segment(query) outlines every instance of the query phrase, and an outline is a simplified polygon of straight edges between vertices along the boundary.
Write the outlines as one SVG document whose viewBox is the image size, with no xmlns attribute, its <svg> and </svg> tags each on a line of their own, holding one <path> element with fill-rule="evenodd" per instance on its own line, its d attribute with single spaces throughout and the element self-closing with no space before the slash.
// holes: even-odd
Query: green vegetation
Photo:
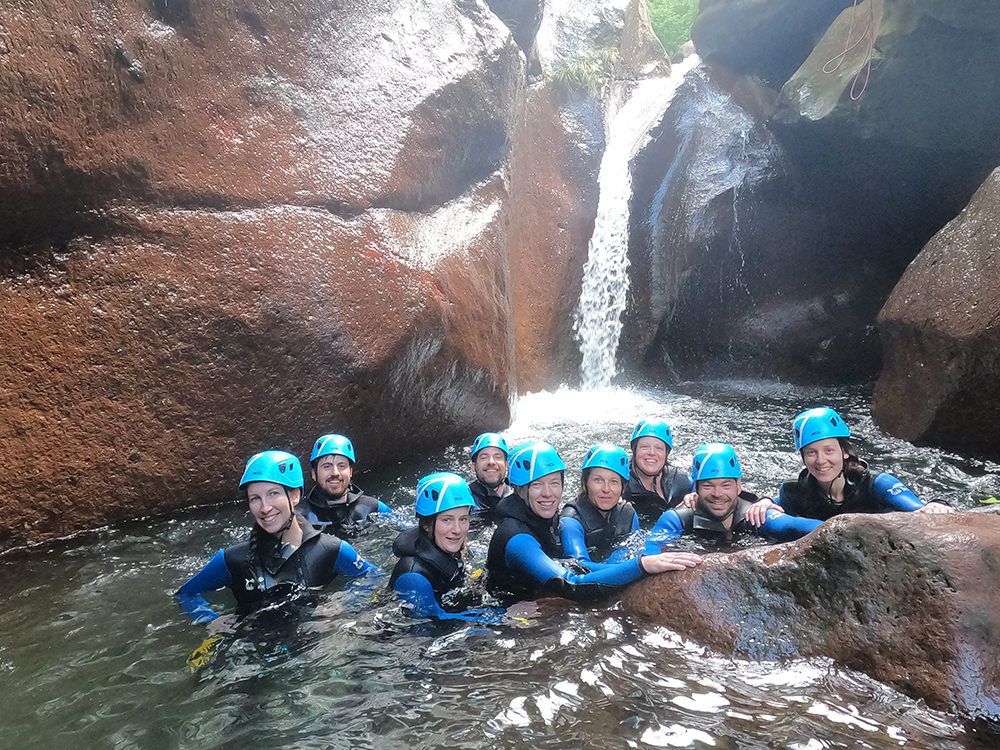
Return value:
<svg viewBox="0 0 1000 750">
<path fill-rule="evenodd" d="M 595 96 L 612 77 L 614 65 L 618 59 L 618 52 L 613 46 L 598 50 L 587 56 L 563 64 L 553 72 L 551 79 L 561 95 L 567 98 L 584 95 Z"/>
<path fill-rule="evenodd" d="M 690 38 L 691 29 L 698 11 L 699 0 L 646 0 L 652 28 L 669 55 L 673 55 L 681 45 Z"/>
</svg>

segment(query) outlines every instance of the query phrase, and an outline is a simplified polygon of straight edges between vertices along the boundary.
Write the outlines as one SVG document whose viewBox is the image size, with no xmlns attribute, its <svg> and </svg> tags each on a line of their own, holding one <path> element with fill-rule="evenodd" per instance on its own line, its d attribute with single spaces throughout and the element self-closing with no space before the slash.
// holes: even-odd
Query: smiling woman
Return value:
<svg viewBox="0 0 1000 750">
<path fill-rule="evenodd" d="M 560 533 L 565 553 L 582 562 L 602 561 L 623 562 L 634 555 L 625 543 L 631 535 L 639 530 L 638 517 L 632 505 L 622 497 L 623 489 L 629 478 L 628 457 L 625 451 L 618 446 L 599 444 L 590 448 L 584 458 L 581 468 L 581 493 L 562 509 L 560 521 Z"/>
<path fill-rule="evenodd" d="M 607 596 L 645 575 L 688 568 L 700 563 L 699 557 L 685 553 L 662 553 L 643 556 L 583 573 L 574 572 L 560 562 L 565 553 L 560 536 L 558 510 L 563 492 L 565 464 L 554 447 L 542 441 L 529 441 L 512 450 L 510 461 L 510 481 L 516 492 L 498 504 L 499 523 L 490 541 L 487 563 L 490 574 L 490 585 L 496 593 L 524 600 L 543 595 L 560 596 L 576 600 L 588 600 Z"/>
<path fill-rule="evenodd" d="M 871 473 L 866 462 L 859 458 L 850 442 L 851 431 L 839 414 L 830 407 L 818 407 L 801 412 L 793 421 L 793 439 L 802 459 L 804 467 L 797 480 L 782 482 L 777 503 L 786 512 L 793 515 L 826 520 L 842 513 L 872 513 L 898 511 L 909 512 L 944 513 L 953 511 L 946 503 L 934 500 L 925 503 L 912 490 L 890 473 Z"/>
<path fill-rule="evenodd" d="M 393 546 L 393 553 L 400 558 L 393 569 L 389 585 L 413 610 L 416 616 L 496 623 L 502 619 L 504 610 L 496 608 L 469 609 L 462 611 L 449 611 L 443 604 L 444 596 L 463 587 L 467 581 L 465 554 L 470 525 L 470 513 L 476 504 L 466 482 L 459 475 L 449 472 L 439 472 L 423 477 L 418 483 L 415 510 L 419 525 L 399 535 Z"/>
<path fill-rule="evenodd" d="M 301 466 L 296 456 L 284 451 L 271 450 L 254 455 L 247 462 L 240 484 L 255 522 L 248 539 L 218 552 L 201 570 L 180 587 L 175 595 L 184 611 L 197 623 L 208 623 L 212 632 L 232 629 L 232 618 L 221 618 L 202 596 L 207 592 L 228 587 L 236 598 L 238 615 L 246 614 L 266 603 L 276 603 L 297 589 L 325 586 L 339 574 L 354 577 L 376 571 L 375 567 L 361 558 L 349 544 L 327 534 L 322 534 L 294 511 L 300 499 L 303 477 Z"/>
</svg>

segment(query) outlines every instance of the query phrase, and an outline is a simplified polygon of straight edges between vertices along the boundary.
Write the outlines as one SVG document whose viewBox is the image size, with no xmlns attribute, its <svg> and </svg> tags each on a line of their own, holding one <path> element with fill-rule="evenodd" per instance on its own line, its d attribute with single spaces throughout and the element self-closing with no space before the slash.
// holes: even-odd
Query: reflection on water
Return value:
<svg viewBox="0 0 1000 750">
<path fill-rule="evenodd" d="M 55 547 L 7 556 L 0 565 L 0 687 L 4 698 L 3 747 L 232 748 L 608 747 L 825 748 L 958 748 L 970 741 L 961 724 L 865 677 L 820 660 L 765 665 L 719 657 L 666 630 L 631 621 L 612 602 L 592 607 L 550 601 L 527 628 L 418 623 L 404 617 L 379 586 L 348 586 L 329 592 L 295 619 L 268 612 L 269 627 L 223 643 L 207 667 L 192 675 L 184 662 L 207 634 L 181 617 L 169 594 L 217 549 L 243 536 L 249 523 L 243 507 L 227 506 L 191 512 L 180 518 L 101 531 Z M 718 438 L 735 443 L 752 490 L 767 494 L 800 466 L 790 447 L 790 417 L 803 408 L 826 402 L 838 409 L 858 434 L 860 449 L 876 467 L 896 472 L 924 494 L 942 494 L 961 504 L 999 492 L 998 467 L 882 437 L 867 417 L 867 394 L 861 390 L 817 391 L 772 384 L 714 383 L 680 386 L 670 393 L 561 391 L 522 398 L 509 438 L 543 437 L 556 443 L 570 466 L 578 465 L 588 445 L 601 439 L 625 443 L 635 420 L 660 416 L 672 423 L 678 440 L 671 458 L 686 465 L 697 442 Z M 390 543 L 400 528 L 411 523 L 414 480 L 431 469 L 466 469 L 464 447 L 456 446 L 416 462 L 360 477 L 359 484 L 401 510 L 368 529 L 356 546 L 385 570 L 391 569 Z M 578 474 L 570 471 L 568 493 L 575 492 Z M 484 555 L 482 531 L 473 548 Z M 225 591 L 215 601 L 230 607 Z"/>
</svg>

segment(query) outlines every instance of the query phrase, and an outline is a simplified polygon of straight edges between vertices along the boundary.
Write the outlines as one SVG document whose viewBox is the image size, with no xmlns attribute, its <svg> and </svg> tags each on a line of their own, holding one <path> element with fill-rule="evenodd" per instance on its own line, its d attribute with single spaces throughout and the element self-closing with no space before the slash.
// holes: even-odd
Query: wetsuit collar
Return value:
<svg viewBox="0 0 1000 750">
<path fill-rule="evenodd" d="M 356 500 L 363 493 L 360 489 L 352 483 L 341 497 L 335 498 L 327 493 L 318 485 L 314 485 L 310 490 L 307 499 L 314 506 L 328 509 L 340 505 L 348 505 Z"/>
</svg>

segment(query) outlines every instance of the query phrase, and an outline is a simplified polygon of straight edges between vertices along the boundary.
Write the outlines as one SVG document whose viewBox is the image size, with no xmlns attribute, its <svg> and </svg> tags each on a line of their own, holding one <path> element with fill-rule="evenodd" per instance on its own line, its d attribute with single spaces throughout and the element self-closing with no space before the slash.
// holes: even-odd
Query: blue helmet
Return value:
<svg viewBox="0 0 1000 750">
<path fill-rule="evenodd" d="M 509 458 L 509 482 L 515 486 L 524 486 L 542 477 L 555 472 L 565 470 L 565 464 L 553 446 L 542 441 L 530 441 L 513 448 Z"/>
<path fill-rule="evenodd" d="M 470 449 L 470 457 L 474 460 L 478 452 L 484 448 L 491 447 L 497 448 L 503 452 L 506 458 L 509 454 L 509 448 L 507 443 L 503 436 L 498 433 L 489 432 L 481 434 L 476 437 Z"/>
<path fill-rule="evenodd" d="M 659 420 L 642 420 L 636 424 L 630 438 L 630 446 L 634 451 L 635 443 L 640 437 L 655 437 L 663 441 L 666 445 L 668 450 L 672 449 L 673 443 L 672 429 L 665 421 Z"/>
<path fill-rule="evenodd" d="M 303 474 L 301 465 L 298 458 L 288 452 L 279 450 L 269 450 L 253 455 L 247 462 L 239 484 L 241 488 L 252 482 L 272 482 L 290 488 L 303 488 Z"/>
<path fill-rule="evenodd" d="M 836 411 L 828 407 L 818 407 L 804 411 L 795 417 L 793 421 L 793 436 L 796 450 L 800 451 L 810 443 L 827 438 L 850 438 L 851 433 L 845 422 Z"/>
<path fill-rule="evenodd" d="M 475 507 L 475 502 L 466 482 L 463 478 L 456 474 L 449 472 L 436 472 L 421 478 L 417 485 L 417 495 L 415 507 L 415 512 L 418 517 L 425 518 L 459 507 Z"/>
<path fill-rule="evenodd" d="M 352 465 L 356 462 L 354 447 L 350 439 L 343 435 L 339 434 L 328 434 L 322 436 L 315 441 L 310 458 L 310 463 L 323 456 L 336 454 L 345 456 L 349 460 Z"/>
<path fill-rule="evenodd" d="M 592 468 L 604 468 L 613 471 L 621 476 L 625 483 L 629 478 L 629 460 L 625 450 L 617 446 L 606 444 L 599 444 L 591 447 L 586 454 L 582 463 L 581 469 L 586 470 Z"/>
<path fill-rule="evenodd" d="M 738 479 L 743 477 L 742 469 L 732 446 L 724 443 L 707 443 L 697 447 L 693 456 L 691 479 L 693 488 L 698 481 L 725 478 Z"/>
</svg>

